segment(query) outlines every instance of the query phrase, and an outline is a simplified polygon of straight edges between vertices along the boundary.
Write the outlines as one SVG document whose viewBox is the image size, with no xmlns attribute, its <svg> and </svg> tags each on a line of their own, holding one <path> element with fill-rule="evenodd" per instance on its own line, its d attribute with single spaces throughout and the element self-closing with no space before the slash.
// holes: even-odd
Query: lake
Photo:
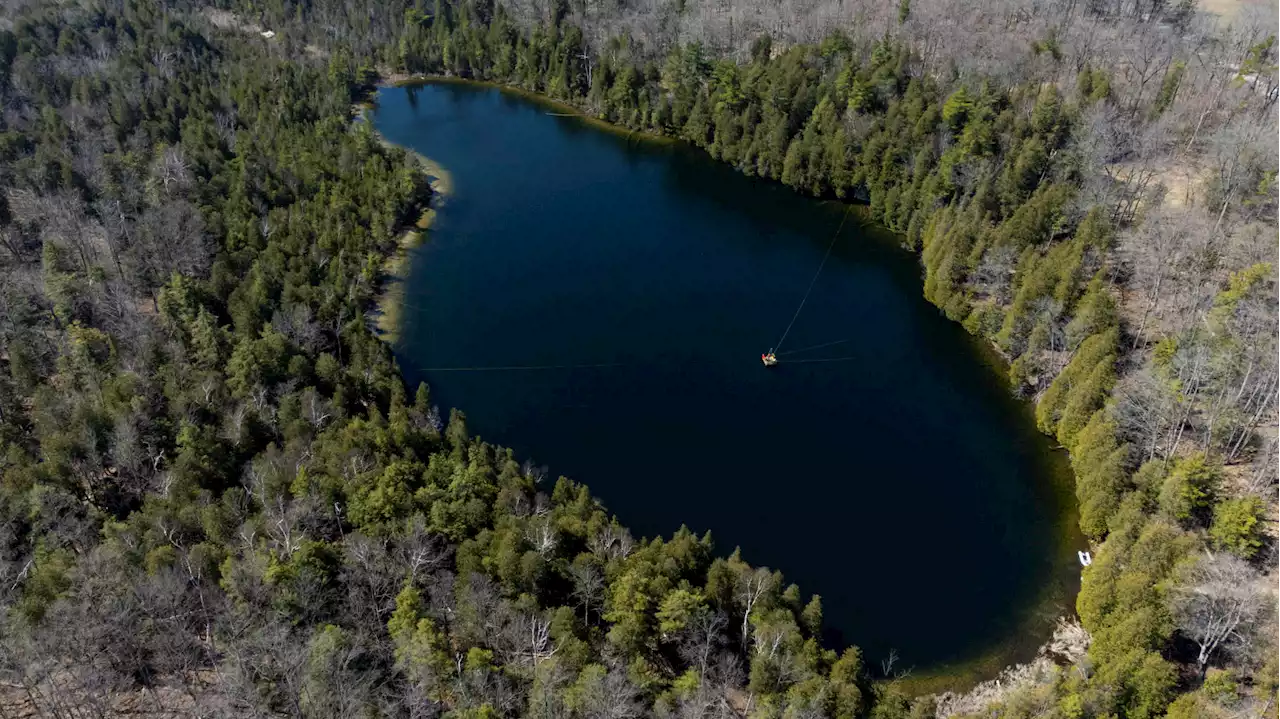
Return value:
<svg viewBox="0 0 1280 719">
<path fill-rule="evenodd" d="M 746 561 L 780 570 L 806 593 L 821 594 L 830 643 L 859 644 L 875 670 L 891 650 L 915 677 L 984 678 L 1012 661 L 1028 659 L 1051 632 L 1053 619 L 1072 610 L 1079 580 L 1074 500 L 1066 458 L 1035 430 L 1028 406 L 1012 397 L 997 357 L 922 298 L 921 269 L 893 236 L 864 222 L 859 208 L 805 198 L 776 183 L 749 178 L 689 147 L 606 130 L 529 99 L 470 83 L 382 89 L 372 122 L 388 140 L 425 155 L 449 170 L 452 188 L 425 243 L 411 257 L 395 351 L 411 385 L 427 380 L 436 403 L 465 411 L 470 431 L 588 486 L 636 535 L 668 535 L 684 524 L 699 533 L 710 530 L 722 555 L 739 546 Z M 777 345 L 780 365 L 765 369 L 759 356 Z"/>
</svg>

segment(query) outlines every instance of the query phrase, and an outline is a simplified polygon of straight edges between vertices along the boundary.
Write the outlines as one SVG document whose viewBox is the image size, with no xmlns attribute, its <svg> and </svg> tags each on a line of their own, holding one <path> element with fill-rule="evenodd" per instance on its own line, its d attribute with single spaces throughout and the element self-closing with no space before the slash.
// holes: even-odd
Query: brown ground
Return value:
<svg viewBox="0 0 1280 719">
<path fill-rule="evenodd" d="M 1250 4 L 1263 5 L 1259 0 L 1199 0 L 1198 5 L 1199 9 L 1205 12 L 1216 15 L 1224 21 L 1229 22 L 1235 18 L 1242 8 Z"/>
</svg>

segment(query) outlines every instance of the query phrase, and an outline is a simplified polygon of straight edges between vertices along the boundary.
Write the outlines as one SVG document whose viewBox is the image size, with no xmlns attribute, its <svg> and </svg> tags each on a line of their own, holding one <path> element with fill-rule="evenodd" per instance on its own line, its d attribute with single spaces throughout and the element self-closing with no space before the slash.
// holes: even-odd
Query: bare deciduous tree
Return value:
<svg viewBox="0 0 1280 719">
<path fill-rule="evenodd" d="M 1222 553 L 1201 557 L 1186 569 L 1174 594 L 1172 606 L 1180 631 L 1198 647 L 1197 663 L 1202 675 L 1215 655 L 1240 650 L 1254 641 L 1253 635 L 1265 613 L 1273 607 L 1274 599 L 1270 591 L 1260 585 L 1260 575 L 1244 561 L 1232 555 Z"/>
<path fill-rule="evenodd" d="M 736 593 L 737 598 L 743 610 L 743 618 L 741 628 L 741 638 L 744 648 L 750 645 L 750 616 L 758 601 L 776 585 L 776 575 L 765 567 L 746 570 L 739 578 Z"/>
<path fill-rule="evenodd" d="M 577 600 L 583 611 L 583 621 L 589 623 L 591 608 L 600 606 L 603 600 L 606 583 L 602 572 L 594 565 L 583 562 L 576 562 L 570 566 L 570 576 L 573 582 L 573 597 Z"/>
</svg>

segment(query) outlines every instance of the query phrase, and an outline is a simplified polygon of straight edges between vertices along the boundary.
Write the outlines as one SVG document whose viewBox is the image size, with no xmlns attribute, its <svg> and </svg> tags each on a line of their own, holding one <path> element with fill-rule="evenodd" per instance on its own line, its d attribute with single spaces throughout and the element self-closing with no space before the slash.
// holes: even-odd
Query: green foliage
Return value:
<svg viewBox="0 0 1280 719">
<path fill-rule="evenodd" d="M 1116 325 L 1115 312 L 1108 290 L 1099 276 L 1091 283 L 1075 316 L 1065 329 L 1065 344 L 1047 328 L 1058 325 L 1062 316 L 1071 310 L 1080 291 L 1082 265 L 1087 253 L 1096 253 L 1107 241 L 1108 229 L 1099 212 L 1089 212 L 1071 241 L 1051 245 L 1043 252 L 1030 248 L 1023 250 L 1014 282 L 1014 299 L 995 338 L 1005 351 L 1016 356 L 1034 356 L 1036 352 L 1075 349 L 1086 335 L 1107 331 Z"/>
<path fill-rule="evenodd" d="M 962 86 L 948 97 L 942 108 L 942 120 L 948 124 L 953 133 L 958 133 L 962 131 L 974 107 L 974 103 L 965 87 Z"/>
<path fill-rule="evenodd" d="M 341 680 L 351 661 L 352 641 L 343 629 L 331 624 L 320 626 L 308 643 L 306 662 L 302 672 L 299 707 L 308 716 L 318 717 L 335 716 L 337 708 L 346 705 L 348 698 L 337 695 L 339 690 L 335 684 Z"/>
<path fill-rule="evenodd" d="M 1265 517 L 1265 506 L 1262 500 L 1254 495 L 1228 499 L 1217 504 L 1213 510 L 1213 517 L 1209 532 L 1216 546 L 1232 552 L 1245 559 L 1250 559 L 1257 555 L 1263 545 L 1263 521 Z"/>
<path fill-rule="evenodd" d="M 1087 63 L 1077 74 L 1076 91 L 1079 98 L 1083 104 L 1093 103 L 1106 98 L 1109 94 L 1109 77 L 1104 70 L 1095 70 Z"/>
<path fill-rule="evenodd" d="M 1211 717 L 1203 697 L 1196 694 L 1184 694 L 1171 703 L 1166 714 L 1166 719 L 1199 719 Z"/>
<path fill-rule="evenodd" d="M 677 635 L 686 629 L 691 619 L 700 612 L 706 611 L 705 601 L 700 592 L 683 589 L 676 589 L 663 599 L 657 613 L 658 625 L 658 630 L 664 637 Z"/>
<path fill-rule="evenodd" d="M 1275 75 L 1277 65 L 1269 60 L 1274 57 L 1274 51 L 1277 41 L 1276 35 L 1272 34 L 1260 42 L 1255 44 L 1248 49 L 1245 59 L 1241 66 L 1237 77 L 1242 77 L 1252 74 L 1266 74 Z"/>
<path fill-rule="evenodd" d="M 1180 87 L 1186 68 L 1185 62 L 1178 61 L 1173 63 L 1163 77 L 1160 88 L 1150 111 L 1153 116 L 1161 114 L 1172 104 Z"/>
<path fill-rule="evenodd" d="M 1119 324 L 1118 311 L 1110 289 L 1099 275 L 1089 283 L 1077 306 L 1075 314 L 1065 328 L 1066 346 L 1074 350 L 1089 336 L 1105 333 Z"/>
<path fill-rule="evenodd" d="M 1207 671 L 1201 687 L 1204 694 L 1220 705 L 1230 707 L 1238 703 L 1241 697 L 1241 687 L 1235 672 L 1230 669 L 1211 669 Z"/>
<path fill-rule="evenodd" d="M 396 598 L 395 609 L 387 625 L 388 632 L 395 646 L 395 658 L 398 666 L 410 680 L 422 687 L 425 691 L 438 697 L 442 697 L 452 670 L 447 637 L 439 630 L 433 620 L 423 615 L 423 606 L 420 592 L 410 584 L 406 584 Z"/>
<path fill-rule="evenodd" d="M 1205 454 L 1199 453 L 1176 461 L 1161 488 L 1158 499 L 1161 510 L 1168 516 L 1184 523 L 1197 523 L 1206 525 L 1213 512 L 1213 506 L 1217 499 L 1221 476 L 1220 469 L 1209 461 Z"/>
<path fill-rule="evenodd" d="M 997 234 L 995 240 L 997 245 L 1009 245 L 1019 250 L 1054 239 L 1065 230 L 1064 210 L 1074 190 L 1069 186 L 1057 184 L 1038 184 L 1045 173 L 1044 147 L 1039 144 L 1024 144 L 1013 165 L 1007 168 L 1004 178 L 1004 202 L 1017 207 Z"/>
<path fill-rule="evenodd" d="M 832 664 L 829 677 L 831 686 L 835 692 L 834 705 L 830 714 L 837 719 L 849 719 L 860 716 L 866 705 L 859 682 L 863 672 L 861 652 L 855 647 L 851 647 L 844 650 L 839 659 Z"/>
<path fill-rule="evenodd" d="M 397 520 L 407 517 L 414 508 L 414 491 L 419 483 L 424 468 L 414 462 L 398 460 L 391 463 L 375 477 L 361 482 L 350 492 L 349 516 L 353 524 L 364 531 L 373 534 L 382 533 L 393 526 Z"/>
<path fill-rule="evenodd" d="M 1273 284 L 1275 280 L 1275 272 L 1273 264 L 1264 262 L 1252 265 L 1238 272 L 1232 273 L 1228 280 L 1228 287 L 1215 298 L 1214 305 L 1209 314 L 1208 322 L 1218 331 L 1223 331 L 1234 322 L 1239 320 L 1235 316 L 1243 302 L 1266 291 L 1268 284 Z"/>
<path fill-rule="evenodd" d="M 288 616 L 312 620 L 326 616 L 337 598 L 338 575 L 340 564 L 339 554 L 333 546 L 324 541 L 303 541 L 295 552 L 286 559 L 272 557 L 263 576 L 264 581 L 275 588 L 274 603 L 277 609 Z"/>
<path fill-rule="evenodd" d="M 36 550 L 28 576 L 23 585 L 22 597 L 17 607 L 17 612 L 29 621 L 38 622 L 43 618 L 49 606 L 71 586 L 69 575 L 74 560 L 71 552 L 66 549 L 51 549 L 41 544 Z"/>
<path fill-rule="evenodd" d="M 1043 432 L 1056 434 L 1060 442 L 1070 450 L 1074 448 L 1076 436 L 1102 404 L 1115 379 L 1114 368 L 1119 337 L 1117 329 L 1110 329 L 1091 336 L 1082 342 L 1071 360 L 1045 392 L 1036 408 L 1037 425 Z"/>
</svg>

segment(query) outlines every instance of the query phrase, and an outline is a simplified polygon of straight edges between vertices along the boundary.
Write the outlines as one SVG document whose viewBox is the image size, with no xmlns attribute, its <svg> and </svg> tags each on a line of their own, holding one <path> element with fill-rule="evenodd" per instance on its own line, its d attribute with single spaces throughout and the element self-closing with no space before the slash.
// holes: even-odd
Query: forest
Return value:
<svg viewBox="0 0 1280 719">
<path fill-rule="evenodd" d="M 1275 15 L 1217 18 L 1186 2 L 990 0 L 957 8 L 940 0 L 892 3 L 510 2 L 199 4 L 90 0 L 9 5 L 0 35 L 0 479 L 0 714 L 16 716 L 599 717 L 1257 717 L 1276 716 L 1276 64 Z M 853 648 L 822 646 L 822 600 L 686 529 L 668 538 L 636 539 L 581 486 L 469 435 L 463 413 L 435 407 L 427 386 L 408 387 L 369 319 L 384 261 L 431 196 L 417 164 L 350 118 L 376 80 L 438 74 L 493 81 L 540 93 L 625 128 L 680 138 L 749 174 L 775 179 L 800 192 L 855 201 L 920 253 L 925 297 L 1009 359 L 1011 388 L 1035 402 L 1037 424 L 1071 453 L 1083 530 L 1094 547 L 1076 606 L 1087 651 L 1021 668 L 966 695 L 913 697 Z"/>
<path fill-rule="evenodd" d="M 682 531 L 667 539 L 636 539 L 580 487 L 468 435 L 464 415 L 437 411 L 425 386 L 405 388 L 388 349 L 366 321 L 384 258 L 429 197 L 417 165 L 350 119 L 362 90 L 349 73 L 272 57 L 236 35 L 216 36 L 142 1 L 117 8 L 31 9 L 0 39 L 8 107 L 5 147 L 2 427 L 3 714 L 88 718 L 138 713 L 172 716 L 631 716 L 817 707 L 824 713 L 855 717 L 869 705 L 871 690 L 857 650 L 820 647 L 821 604 L 772 572 L 714 552 L 709 538 Z"/>
</svg>

